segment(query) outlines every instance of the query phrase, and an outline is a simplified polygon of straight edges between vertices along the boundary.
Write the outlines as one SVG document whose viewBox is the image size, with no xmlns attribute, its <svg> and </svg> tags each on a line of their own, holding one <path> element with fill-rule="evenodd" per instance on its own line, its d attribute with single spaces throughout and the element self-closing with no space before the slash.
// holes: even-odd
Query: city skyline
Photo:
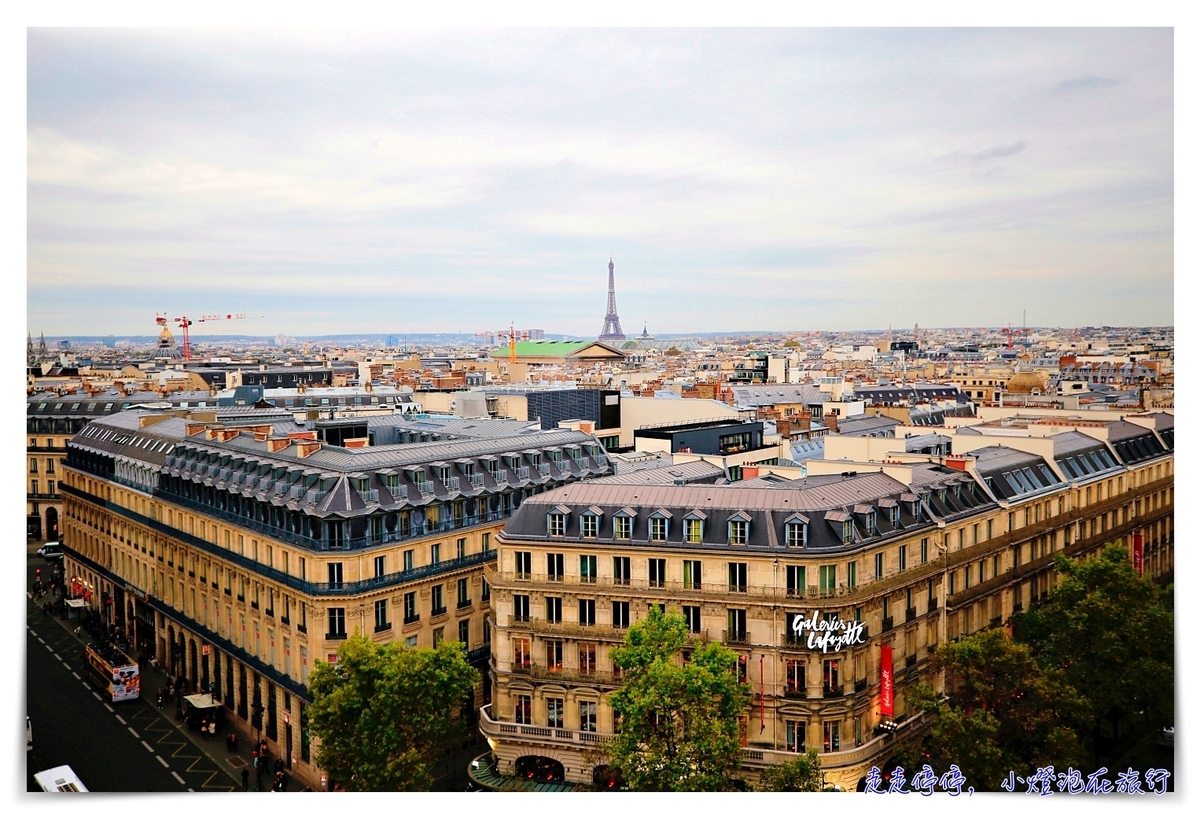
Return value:
<svg viewBox="0 0 1200 818">
<path fill-rule="evenodd" d="M 28 40 L 28 331 L 49 335 L 152 335 L 154 313 L 246 312 L 267 317 L 193 332 L 260 336 L 494 331 L 509 324 L 592 338 L 603 322 L 610 253 L 625 334 L 754 330 L 831 330 L 850 327 L 1020 326 L 1025 308 L 1028 326 L 1173 325 L 1173 35 L 1171 29 L 1003 30 L 546 30 L 299 33 L 205 30 L 30 30 Z"/>
</svg>

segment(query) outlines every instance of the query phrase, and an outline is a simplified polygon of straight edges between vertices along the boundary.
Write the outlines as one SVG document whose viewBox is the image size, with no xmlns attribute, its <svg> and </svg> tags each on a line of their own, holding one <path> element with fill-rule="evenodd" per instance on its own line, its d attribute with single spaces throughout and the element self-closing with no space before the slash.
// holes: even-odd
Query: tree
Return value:
<svg viewBox="0 0 1200 818">
<path fill-rule="evenodd" d="M 1091 725 L 1087 733 L 1094 766 L 1112 766 L 1121 760 L 1132 746 L 1151 742 L 1161 728 L 1174 725 L 1174 620 L 1170 593 L 1161 591 L 1149 577 L 1137 577 L 1125 547 L 1110 543 L 1098 555 L 1081 561 L 1058 554 L 1055 566 L 1059 579 L 1047 601 L 1014 618 L 1014 638 L 1029 645 L 1043 665 L 1061 670 L 1067 679 L 1087 700 Z"/>
<path fill-rule="evenodd" d="M 445 642 L 433 649 L 416 649 L 392 642 L 381 645 L 357 634 L 344 641 L 335 663 L 317 661 L 308 681 L 313 702 L 309 709 L 310 730 L 319 740 L 315 761 L 334 779 L 352 791 L 428 790 L 432 783 L 431 767 L 441 752 L 464 735 L 462 704 L 473 692 L 480 674 L 468 664 L 460 642 Z"/>
<path fill-rule="evenodd" d="M 739 720 L 749 702 L 749 688 L 737 678 L 738 654 L 718 643 L 689 642 L 686 622 L 677 612 L 665 613 L 652 605 L 648 616 L 629 629 L 624 646 L 613 650 L 613 658 L 622 670 L 622 685 L 609 699 L 619 724 L 608 750 L 611 764 L 619 769 L 631 791 L 727 791 L 737 789 L 733 775 L 740 765 L 741 751 Z M 678 660 L 685 646 L 692 652 L 683 663 Z"/>
<path fill-rule="evenodd" d="M 1009 770 L 1025 775 L 1044 765 L 1079 766 L 1082 753 L 1077 737 L 1087 705 L 1059 670 L 1040 666 L 1028 646 L 1014 642 L 1002 629 L 988 629 L 954 642 L 938 644 L 931 662 L 934 671 L 946 671 L 946 692 L 942 697 L 926 684 L 917 685 L 906 697 L 909 704 L 932 714 L 931 736 L 927 746 L 934 769 L 944 773 L 952 763 L 958 765 L 969 785 L 980 791 L 996 791 Z"/>
<path fill-rule="evenodd" d="M 761 773 L 759 787 L 760 791 L 781 792 L 820 792 L 822 788 L 822 773 L 818 754 L 814 749 L 783 764 L 770 767 Z"/>
</svg>

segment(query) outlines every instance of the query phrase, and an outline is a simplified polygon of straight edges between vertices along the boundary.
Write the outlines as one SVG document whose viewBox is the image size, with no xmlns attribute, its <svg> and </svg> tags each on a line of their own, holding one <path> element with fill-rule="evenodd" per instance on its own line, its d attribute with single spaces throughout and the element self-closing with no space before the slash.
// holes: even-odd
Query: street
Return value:
<svg viewBox="0 0 1200 818">
<path fill-rule="evenodd" d="M 179 791 L 239 791 L 242 786 L 196 747 L 174 718 L 173 704 L 161 711 L 155 707 L 153 686 L 143 693 L 148 698 L 116 703 L 106 702 L 86 680 L 83 657 L 84 641 L 63 626 L 68 624 L 42 613 L 43 599 L 27 601 L 27 711 L 32 723 L 34 747 L 27 755 L 27 790 L 41 791 L 33 779 L 36 772 L 63 764 L 70 765 L 90 791 L 116 792 Z M 26 588 L 32 587 L 35 568 L 42 568 L 42 577 L 48 577 L 54 564 L 30 555 Z"/>
</svg>

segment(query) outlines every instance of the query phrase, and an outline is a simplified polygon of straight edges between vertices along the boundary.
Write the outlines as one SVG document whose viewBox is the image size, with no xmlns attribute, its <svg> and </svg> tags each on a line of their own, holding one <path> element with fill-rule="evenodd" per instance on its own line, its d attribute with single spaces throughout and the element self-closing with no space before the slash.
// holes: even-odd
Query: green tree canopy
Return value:
<svg viewBox="0 0 1200 818">
<path fill-rule="evenodd" d="M 1110 543 L 1099 555 L 1082 561 L 1061 554 L 1055 559 L 1059 580 L 1044 603 L 1014 618 L 1014 637 L 1029 645 L 1043 666 L 1060 669 L 1068 680 L 1087 700 L 1092 728 L 1089 732 L 1093 764 L 1113 766 L 1131 745 L 1151 740 L 1162 727 L 1174 725 L 1174 619 L 1170 594 L 1164 592 L 1148 577 L 1137 577 L 1125 547 Z"/>
<path fill-rule="evenodd" d="M 379 644 L 357 634 L 344 641 L 335 664 L 317 661 L 308 681 L 313 703 L 309 709 L 310 729 L 319 740 L 315 761 L 350 791 L 428 790 L 432 783 L 431 768 L 439 753 L 463 735 L 462 709 L 479 680 L 479 673 L 468 664 L 460 642 L 444 642 L 436 648 L 410 648 L 394 642 Z"/>
<path fill-rule="evenodd" d="M 818 753 L 814 750 L 809 750 L 805 754 L 781 764 L 770 767 L 763 771 L 760 777 L 759 790 L 774 792 L 820 792 L 822 788 L 822 774 Z"/>
<path fill-rule="evenodd" d="M 685 621 L 677 612 L 665 613 L 652 606 L 649 615 L 629 629 L 624 646 L 613 650 L 613 660 L 622 668 L 622 686 L 609 697 L 619 723 L 615 736 L 608 749 L 611 764 L 620 770 L 629 788 L 636 791 L 724 791 L 737 789 L 733 775 L 740 765 L 741 748 L 738 722 L 749 701 L 749 688 L 737 678 L 738 654 L 718 643 L 691 643 Z M 680 653 L 686 648 L 692 652 L 686 662 L 680 663 Z"/>
<path fill-rule="evenodd" d="M 1082 754 L 1077 735 L 1087 706 L 1059 669 L 1044 669 L 1034 658 L 1028 646 L 1014 642 L 1002 629 L 989 629 L 937 647 L 931 663 L 934 670 L 946 672 L 946 695 L 941 697 L 927 684 L 916 685 L 906 698 L 909 703 L 932 714 L 932 732 L 929 746 L 932 767 L 942 772 L 957 763 L 969 785 L 980 791 L 996 791 L 1009 770 L 1033 772 L 1037 767 L 1052 764 L 1059 767 L 1079 766 Z"/>
</svg>

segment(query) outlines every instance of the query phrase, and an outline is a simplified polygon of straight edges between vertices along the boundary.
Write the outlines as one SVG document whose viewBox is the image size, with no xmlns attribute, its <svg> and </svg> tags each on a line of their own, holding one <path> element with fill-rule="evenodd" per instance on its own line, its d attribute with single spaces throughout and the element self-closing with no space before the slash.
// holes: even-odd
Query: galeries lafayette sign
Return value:
<svg viewBox="0 0 1200 818">
<path fill-rule="evenodd" d="M 836 652 L 866 643 L 865 623 L 855 620 L 842 620 L 835 614 L 826 619 L 821 619 L 819 610 L 813 612 L 810 618 L 806 618 L 803 613 L 793 614 L 791 620 L 791 630 L 797 641 L 803 639 L 807 633 L 807 648 L 812 649 L 820 649 L 823 653 Z"/>
</svg>

